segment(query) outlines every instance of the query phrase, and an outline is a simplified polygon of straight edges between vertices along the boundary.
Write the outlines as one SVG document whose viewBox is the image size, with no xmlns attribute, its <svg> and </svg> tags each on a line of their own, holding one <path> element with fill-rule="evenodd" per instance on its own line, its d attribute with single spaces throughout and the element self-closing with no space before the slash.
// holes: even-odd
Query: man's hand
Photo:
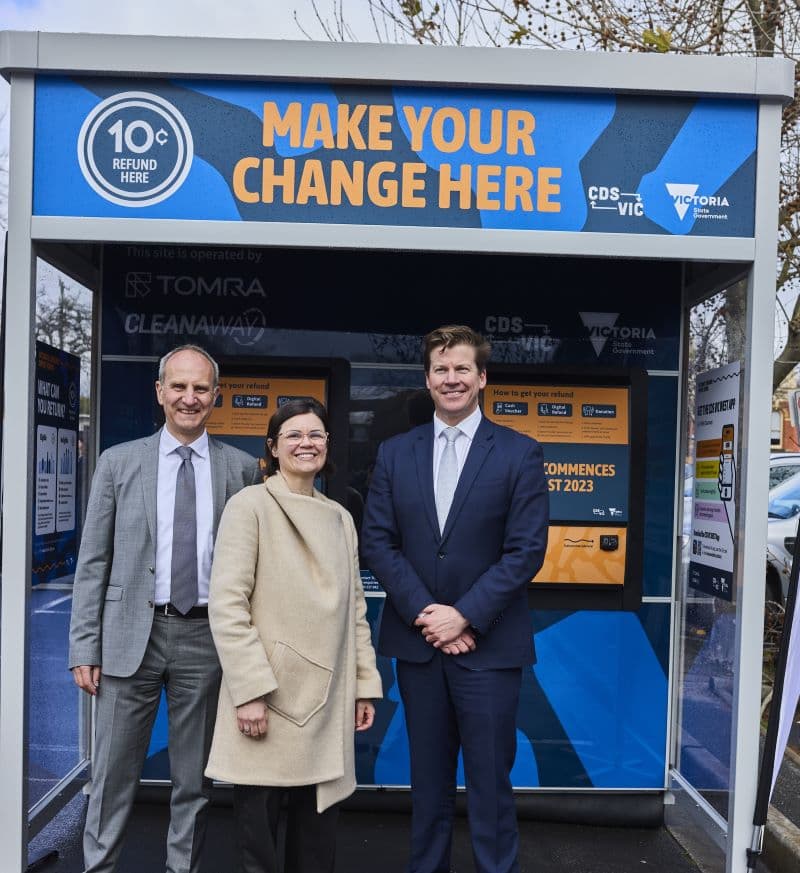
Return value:
<svg viewBox="0 0 800 873">
<path fill-rule="evenodd" d="M 441 650 L 444 654 L 453 655 L 465 654 L 475 650 L 476 646 L 476 641 L 474 633 L 470 630 L 466 628 L 456 640 L 449 644 L 442 645 Z"/>
<path fill-rule="evenodd" d="M 470 624 L 458 610 L 451 606 L 435 603 L 426 607 L 418 616 L 414 624 L 420 628 L 425 640 L 436 648 L 453 643 Z"/>
<path fill-rule="evenodd" d="M 267 705 L 263 698 L 258 698 L 236 707 L 237 722 L 239 731 L 246 737 L 258 739 L 267 734 L 268 712 Z"/>
<path fill-rule="evenodd" d="M 371 700 L 365 699 L 357 699 L 355 706 L 355 731 L 358 732 L 366 730 L 370 728 L 374 722 L 375 708 Z"/>
<path fill-rule="evenodd" d="M 94 696 L 98 693 L 101 675 L 101 667 L 98 665 L 82 665 L 71 668 L 74 680 L 77 686 L 83 691 L 92 696 Z"/>
</svg>

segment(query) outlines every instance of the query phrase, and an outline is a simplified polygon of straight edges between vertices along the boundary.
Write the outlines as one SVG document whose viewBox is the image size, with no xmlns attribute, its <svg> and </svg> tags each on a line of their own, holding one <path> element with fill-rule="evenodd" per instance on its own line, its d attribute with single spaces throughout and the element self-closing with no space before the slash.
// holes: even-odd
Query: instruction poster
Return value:
<svg viewBox="0 0 800 873">
<path fill-rule="evenodd" d="M 79 457 L 77 436 L 79 415 L 80 375 L 80 358 L 37 341 L 34 412 L 35 443 L 34 473 L 32 585 L 73 575 L 77 554 L 77 490 Z"/>
<path fill-rule="evenodd" d="M 301 397 L 312 397 L 324 404 L 326 400 L 326 380 L 321 378 L 285 378 L 239 377 L 220 377 L 219 392 L 212 414 L 207 423 L 207 432 L 216 435 L 265 438 L 269 419 L 278 408 L 288 401 Z"/>
<path fill-rule="evenodd" d="M 695 427 L 696 447 L 691 526 L 691 551 L 688 584 L 695 589 L 731 602 L 733 591 L 733 569 L 738 437 L 740 364 L 736 362 L 701 374 L 697 379 L 695 402 Z"/>
<path fill-rule="evenodd" d="M 537 439 L 542 444 L 550 501 L 550 527 L 544 564 L 534 581 L 540 583 L 574 583 L 600 585 L 624 585 L 629 511 L 630 451 L 629 388 L 622 386 L 489 384 L 484 391 L 484 414 L 491 420 Z"/>
</svg>

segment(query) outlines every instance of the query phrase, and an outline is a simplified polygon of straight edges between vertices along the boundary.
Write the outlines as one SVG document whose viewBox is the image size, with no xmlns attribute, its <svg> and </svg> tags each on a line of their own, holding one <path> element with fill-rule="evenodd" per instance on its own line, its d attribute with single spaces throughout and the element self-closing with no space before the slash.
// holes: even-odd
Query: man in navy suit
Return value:
<svg viewBox="0 0 800 873">
<path fill-rule="evenodd" d="M 425 380 L 435 407 L 434 421 L 386 441 L 380 447 L 368 497 L 362 535 L 362 555 L 387 592 L 379 639 L 379 653 L 397 658 L 397 679 L 405 711 L 411 759 L 412 825 L 409 873 L 449 873 L 458 751 L 463 753 L 471 837 L 477 873 L 518 873 L 518 834 L 510 774 L 516 751 L 516 718 L 522 669 L 535 662 L 526 588 L 542 564 L 547 541 L 548 501 L 541 448 L 537 441 L 485 420 L 479 408 L 479 391 L 485 387 L 490 344 L 468 326 L 445 326 L 427 335 L 424 341 Z"/>
</svg>

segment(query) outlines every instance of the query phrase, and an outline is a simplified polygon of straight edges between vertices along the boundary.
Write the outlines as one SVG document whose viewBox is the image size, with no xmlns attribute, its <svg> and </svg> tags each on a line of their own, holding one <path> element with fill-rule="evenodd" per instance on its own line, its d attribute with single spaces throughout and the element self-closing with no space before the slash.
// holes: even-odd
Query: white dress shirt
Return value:
<svg viewBox="0 0 800 873">
<path fill-rule="evenodd" d="M 470 447 L 481 421 L 482 416 L 479 406 L 474 411 L 456 426 L 461 431 L 454 443 L 457 458 L 459 479 L 463 469 Z M 442 434 L 445 429 L 450 426 L 434 415 L 433 419 L 434 431 L 433 479 L 435 496 L 438 486 L 438 472 L 441 459 L 446 443 L 446 439 Z"/>
<path fill-rule="evenodd" d="M 182 460 L 175 450 L 182 445 L 164 426 L 161 432 L 159 451 L 157 486 L 157 525 L 155 579 L 155 602 L 160 605 L 170 602 L 173 525 L 177 472 Z M 191 462 L 194 470 L 196 494 L 198 584 L 198 605 L 207 605 L 213 549 L 213 498 L 208 436 L 205 431 L 197 440 L 189 445 L 192 450 Z"/>
</svg>

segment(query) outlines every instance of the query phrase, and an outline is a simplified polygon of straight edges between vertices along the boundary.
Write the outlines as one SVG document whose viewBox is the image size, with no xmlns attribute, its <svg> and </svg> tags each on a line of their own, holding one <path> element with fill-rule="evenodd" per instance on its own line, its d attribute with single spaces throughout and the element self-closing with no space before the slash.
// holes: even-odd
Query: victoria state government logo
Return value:
<svg viewBox="0 0 800 873">
<path fill-rule="evenodd" d="M 77 157 L 83 176 L 94 191 L 109 202 L 128 207 L 145 207 L 161 202 L 173 194 L 185 181 L 193 161 L 193 141 L 190 128 L 182 114 L 170 102 L 155 94 L 128 90 L 109 97 L 99 103 L 86 117 L 80 130 L 77 143 Z"/>
<path fill-rule="evenodd" d="M 588 332 L 590 342 L 598 359 L 610 339 L 612 354 L 639 355 L 651 355 L 656 354 L 651 341 L 658 339 L 652 327 L 645 325 L 634 326 L 617 324 L 619 313 L 605 312 L 587 312 L 581 311 L 579 315 L 584 326 Z"/>
<path fill-rule="evenodd" d="M 728 216 L 727 209 L 730 205 L 728 198 L 724 196 L 698 194 L 699 184 L 689 183 L 678 183 L 666 182 L 665 186 L 678 216 L 681 221 L 685 218 L 690 208 L 692 209 L 691 218 L 697 220 L 707 219 L 720 220 L 727 220 Z"/>
</svg>

